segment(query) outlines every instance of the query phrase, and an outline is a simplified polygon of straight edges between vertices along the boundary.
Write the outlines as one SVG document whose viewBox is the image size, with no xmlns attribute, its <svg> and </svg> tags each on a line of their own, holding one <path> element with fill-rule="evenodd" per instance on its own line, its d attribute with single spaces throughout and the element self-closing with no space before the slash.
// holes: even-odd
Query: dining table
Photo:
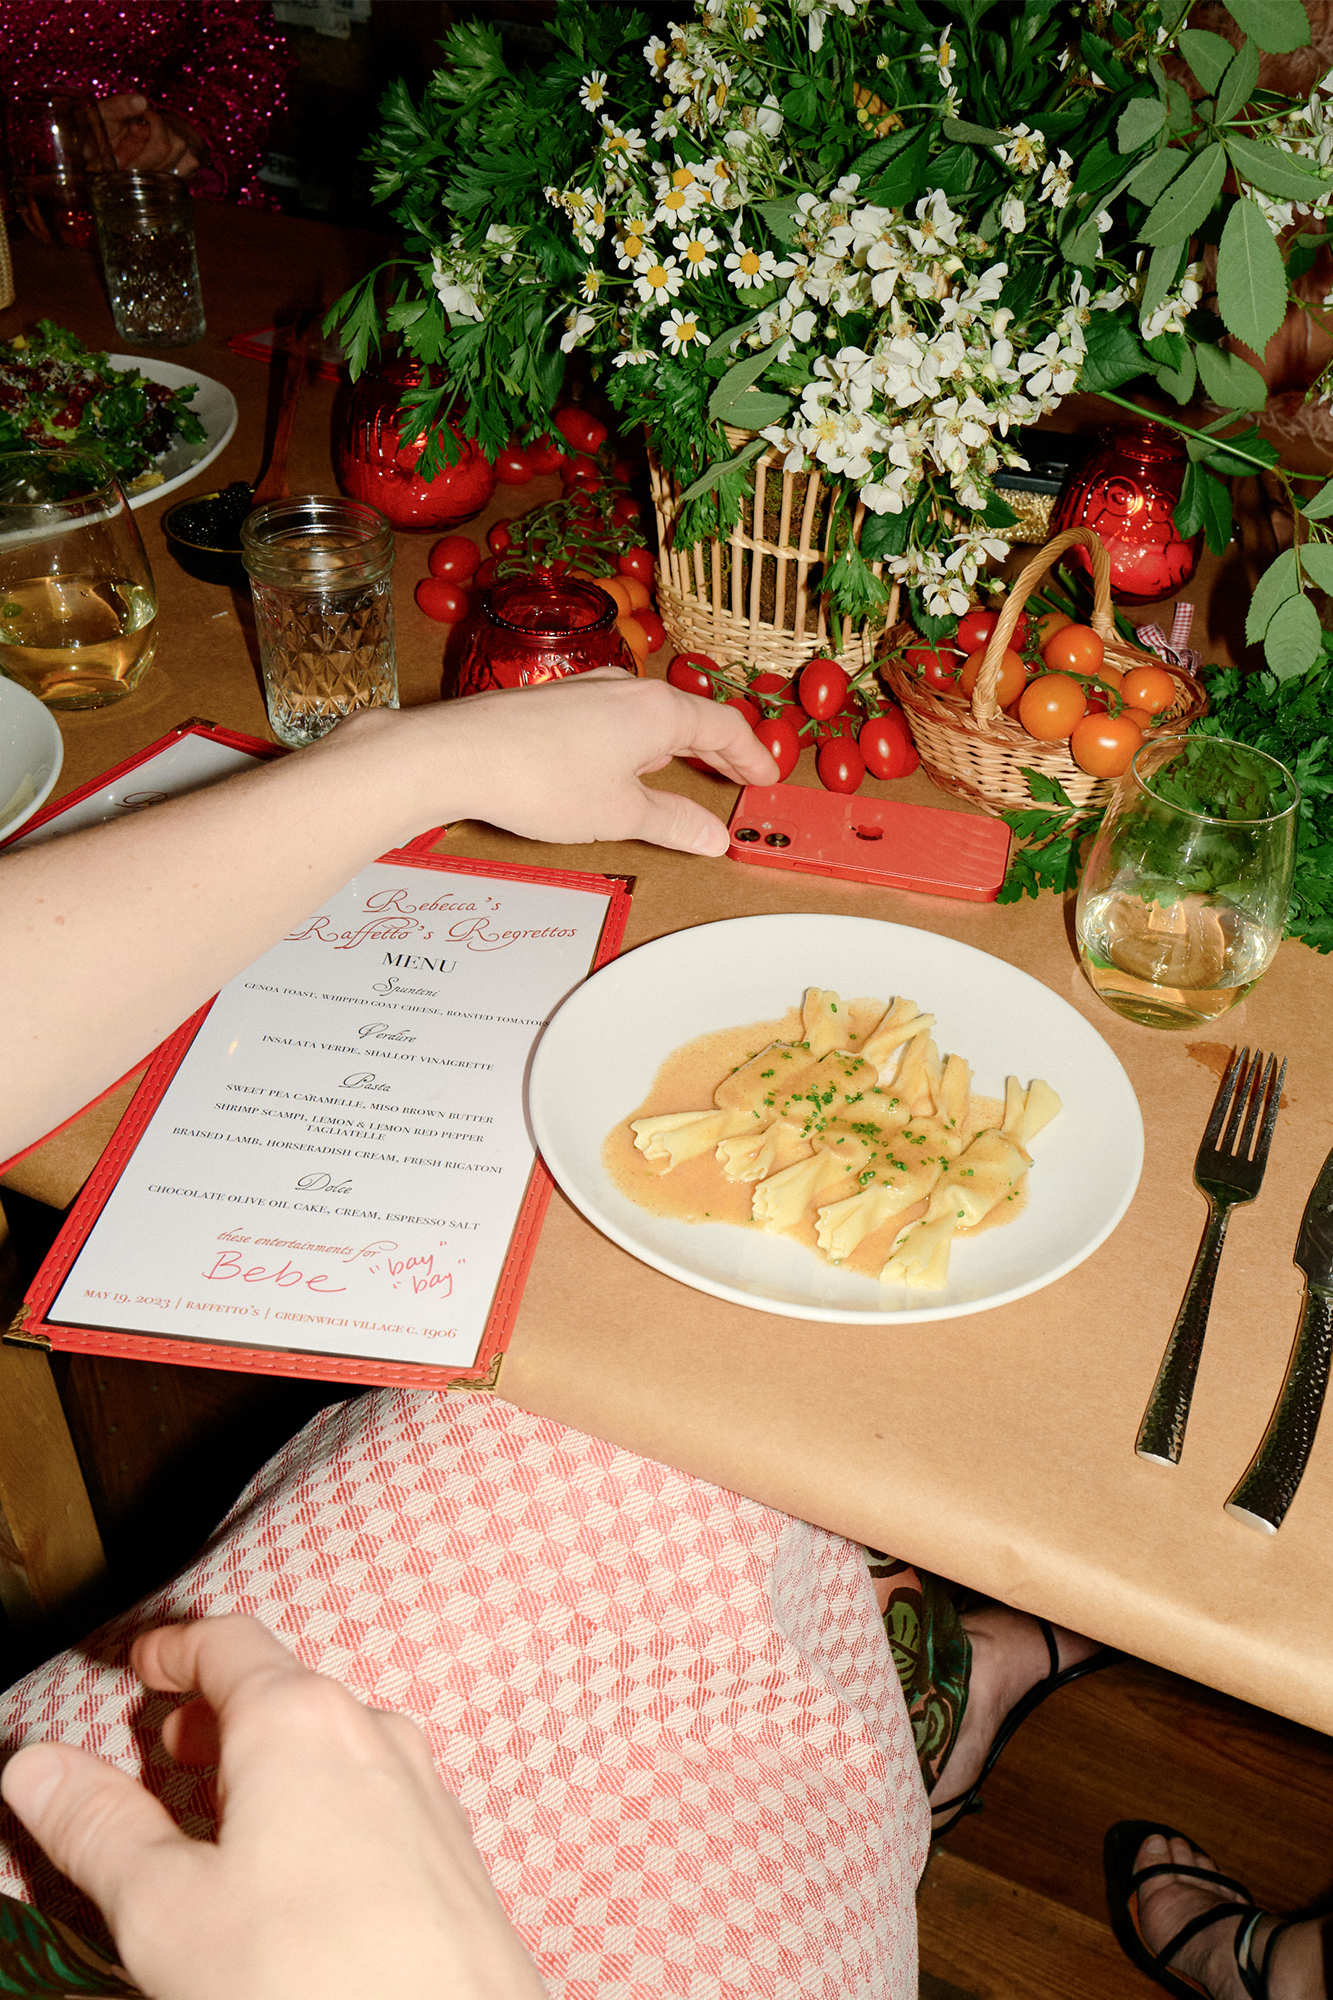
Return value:
<svg viewBox="0 0 1333 2000">
<path fill-rule="evenodd" d="M 523 1407 L 724 1486 L 1305 1724 L 1333 1731 L 1333 1418 L 1278 1535 L 1256 1534 L 1222 1510 L 1262 1433 L 1287 1363 L 1303 1290 L 1292 1255 L 1304 1200 L 1333 1141 L 1333 960 L 1289 939 L 1254 992 L 1211 1026 L 1169 1033 L 1124 1020 L 1097 999 L 1077 963 L 1070 901 L 1050 893 L 1009 903 L 963 901 L 625 843 L 567 848 L 537 845 L 479 823 L 456 823 L 440 837 L 443 854 L 633 877 L 633 899 L 623 948 L 736 916 L 812 912 L 887 921 L 971 946 L 1022 970 L 1087 1021 L 1123 1065 L 1142 1111 L 1146 1155 L 1125 1216 L 1098 1249 L 1052 1284 L 992 1309 L 928 1323 L 844 1324 L 804 1320 L 715 1297 L 655 1270 L 599 1232 L 558 1190 L 550 1202 L 494 1392 Z M 183 497 L 258 475 L 276 397 L 270 369 L 228 342 L 331 301 L 393 248 L 385 239 L 328 223 L 198 202 L 195 219 L 208 330 L 200 342 L 165 358 L 226 384 L 240 406 L 236 435 Z M 59 797 L 195 716 L 270 741 L 247 594 L 184 573 L 161 532 L 167 501 L 137 510 L 160 599 L 158 656 L 140 688 L 115 706 L 58 715 L 65 750 Z M 1207 1216 L 1192 1165 L 1229 1051 L 1239 1044 L 1278 1052 L 1289 1064 L 1271 1154 L 1260 1196 L 1232 1220 L 1182 1462 L 1170 1468 L 1136 1456 L 1135 1435 Z M 15 247 L 17 302 L 0 317 L 0 337 L 51 316 L 96 348 L 120 349 L 92 255 L 20 238 Z M 416 609 L 432 536 L 398 534 L 395 597 L 401 704 L 436 703 L 449 683 L 458 635 Z M 12 1168 L 5 1185 L 63 1208 L 83 1184 L 130 1096 L 129 1082 Z M 1204 559 L 1181 596 L 1196 605 L 1193 642 L 1209 661 L 1239 663 L 1248 586 L 1236 549 Z M 299 408 L 287 471 L 292 492 L 335 493 L 331 441 L 347 385 L 313 376 Z M 737 793 L 724 779 L 676 763 L 647 781 L 697 797 L 725 819 Z M 555 478 L 500 488 L 470 535 L 559 493 Z M 969 813 L 918 773 L 870 793 Z M 1097 413 L 1068 404 L 1060 420 L 1076 427 Z M 791 783 L 816 783 L 808 752 Z M 669 646 L 646 669 L 665 673 Z M 1162 622 L 1167 606 L 1134 611 Z"/>
</svg>

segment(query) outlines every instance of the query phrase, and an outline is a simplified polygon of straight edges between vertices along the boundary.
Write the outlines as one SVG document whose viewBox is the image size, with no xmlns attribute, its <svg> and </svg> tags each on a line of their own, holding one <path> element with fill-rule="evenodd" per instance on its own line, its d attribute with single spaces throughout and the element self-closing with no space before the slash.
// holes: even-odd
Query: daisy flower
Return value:
<svg viewBox="0 0 1333 2000">
<path fill-rule="evenodd" d="M 702 347 L 709 345 L 709 336 L 702 331 L 694 314 L 682 313 L 680 309 L 673 308 L 668 318 L 661 323 L 660 332 L 664 343 L 671 354 L 676 355 L 684 352 L 692 346 Z"/>
<path fill-rule="evenodd" d="M 754 251 L 738 242 L 736 250 L 726 256 L 725 265 L 732 284 L 739 289 L 763 286 L 776 276 L 778 262 L 771 251 Z"/>
<path fill-rule="evenodd" d="M 670 51 L 660 37 L 654 35 L 644 46 L 642 51 L 644 59 L 655 76 L 661 76 L 665 71 L 670 60 Z"/>
<path fill-rule="evenodd" d="M 580 293 L 583 298 L 590 302 L 596 299 L 600 290 L 602 281 L 601 274 L 595 266 L 589 266 L 586 270 L 580 285 Z"/>
<path fill-rule="evenodd" d="M 687 273 L 692 276 L 707 276 L 716 269 L 716 260 L 712 254 L 720 247 L 715 232 L 705 226 L 693 231 L 686 230 L 673 237 L 673 245 L 679 251 Z"/>
<path fill-rule="evenodd" d="M 633 164 L 643 159 L 647 150 L 646 143 L 637 129 L 622 130 L 609 116 L 603 115 L 601 121 L 604 132 L 603 151 L 618 164 Z"/>
<path fill-rule="evenodd" d="M 744 0 L 744 4 L 737 9 L 734 24 L 742 39 L 747 41 L 757 39 L 767 25 L 767 19 L 757 5 L 749 4 L 749 0 Z"/>
<path fill-rule="evenodd" d="M 651 225 L 646 217 L 638 216 L 627 218 L 617 232 L 615 245 L 618 264 L 622 270 L 634 267 L 648 248 Z"/>
<path fill-rule="evenodd" d="M 654 221 L 668 223 L 687 222 L 705 198 L 703 190 L 692 177 L 683 184 L 678 184 L 673 180 L 659 196 L 654 215 Z"/>
<path fill-rule="evenodd" d="M 580 101 L 589 112 L 599 113 L 606 100 L 607 94 L 606 88 L 607 78 L 605 73 L 594 70 L 582 79 L 579 95 Z"/>
<path fill-rule="evenodd" d="M 584 341 L 595 325 L 594 315 L 580 309 L 566 317 L 564 324 L 565 330 L 560 341 L 561 352 L 568 353 Z"/>
<path fill-rule="evenodd" d="M 669 257 L 663 260 L 653 249 L 646 249 L 634 267 L 636 272 L 635 286 L 640 298 L 647 304 L 664 304 L 679 292 L 684 278 L 676 259 Z"/>
<path fill-rule="evenodd" d="M 649 363 L 653 358 L 650 351 L 636 346 L 619 351 L 612 360 L 612 367 L 618 369 L 632 365 L 641 365 Z"/>
<path fill-rule="evenodd" d="M 950 38 L 951 24 L 942 31 L 938 47 L 928 43 L 920 46 L 918 53 L 921 59 L 934 65 L 938 68 L 941 85 L 946 89 L 950 86 L 955 54 Z"/>
</svg>

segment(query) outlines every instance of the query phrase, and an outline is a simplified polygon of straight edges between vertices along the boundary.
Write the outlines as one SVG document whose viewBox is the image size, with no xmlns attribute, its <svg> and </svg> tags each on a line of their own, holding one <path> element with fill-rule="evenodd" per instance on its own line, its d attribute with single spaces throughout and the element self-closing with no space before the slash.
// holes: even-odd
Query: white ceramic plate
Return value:
<svg viewBox="0 0 1333 2000">
<path fill-rule="evenodd" d="M 955 1317 L 1002 1305 L 1051 1284 L 1084 1260 L 1115 1228 L 1135 1192 L 1143 1157 L 1143 1124 L 1129 1079 L 1108 1046 L 1075 1009 L 1022 971 L 962 943 L 889 923 L 811 914 L 732 919 L 668 935 L 619 958 L 576 989 L 549 1024 L 535 1052 L 529 1083 L 530 1116 L 538 1147 L 561 1189 L 595 1226 L 635 1256 L 682 1283 L 736 1303 L 797 1318 L 844 1323 L 906 1323 Z M 1012 1222 L 954 1245 L 947 1289 L 927 1294 L 838 1270 L 795 1241 L 729 1225 L 675 1221 L 646 1212 L 617 1189 L 600 1161 L 605 1135 L 643 1101 L 665 1056 L 702 1033 L 782 1016 L 810 984 L 838 990 L 847 998 L 909 996 L 937 1016 L 937 1044 L 970 1060 L 978 1094 L 1002 1097 L 1006 1074 L 1045 1078 L 1063 1099 L 1062 1113 L 1034 1139 L 1028 1201 Z"/>
<path fill-rule="evenodd" d="M 238 414 L 235 398 L 223 384 L 194 370 L 152 357 L 114 354 L 108 356 L 109 366 L 122 371 L 138 370 L 147 378 L 173 390 L 193 382 L 198 385 L 189 405 L 205 426 L 206 437 L 202 442 L 176 444 L 158 459 L 156 468 L 165 475 L 163 482 L 128 497 L 133 510 L 164 498 L 201 473 L 223 450 L 235 431 Z"/>
<path fill-rule="evenodd" d="M 0 841 L 16 830 L 44 803 L 54 787 L 63 763 L 63 739 L 53 715 L 36 697 L 16 683 L 0 675 Z"/>
</svg>

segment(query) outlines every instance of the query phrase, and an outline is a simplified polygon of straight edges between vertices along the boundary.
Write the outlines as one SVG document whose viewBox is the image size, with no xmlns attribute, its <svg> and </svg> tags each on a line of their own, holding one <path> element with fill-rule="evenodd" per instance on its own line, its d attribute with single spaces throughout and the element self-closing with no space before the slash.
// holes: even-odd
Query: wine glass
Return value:
<svg viewBox="0 0 1333 2000">
<path fill-rule="evenodd" d="M 1075 911 L 1080 962 L 1099 997 L 1124 1017 L 1155 1028 L 1191 1028 L 1213 1021 L 1247 996 L 1272 961 L 1282 938 L 1293 878 L 1299 788 L 1284 764 L 1247 744 L 1209 736 L 1169 736 L 1144 742 L 1112 800 L 1083 872 Z"/>
<path fill-rule="evenodd" d="M 17 96 L 9 105 L 7 114 L 8 146 L 17 208 L 31 234 L 49 242 L 83 248 L 91 247 L 95 239 L 89 176 L 115 168 L 116 162 L 93 98 L 66 91 L 54 90 Z"/>
<path fill-rule="evenodd" d="M 0 454 L 0 670 L 55 709 L 89 709 L 125 698 L 140 684 L 154 657 L 157 602 L 152 574 L 130 507 L 112 471 L 99 455 L 88 450 L 56 449 L 36 452 Z"/>
</svg>

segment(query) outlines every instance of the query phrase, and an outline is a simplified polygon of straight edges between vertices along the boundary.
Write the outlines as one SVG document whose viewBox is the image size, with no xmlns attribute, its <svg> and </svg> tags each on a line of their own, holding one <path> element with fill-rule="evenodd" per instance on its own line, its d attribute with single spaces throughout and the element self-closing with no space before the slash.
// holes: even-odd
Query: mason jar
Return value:
<svg viewBox="0 0 1333 2000">
<path fill-rule="evenodd" d="M 191 195 L 187 183 L 175 174 L 117 170 L 96 175 L 91 181 L 92 205 L 115 331 L 123 339 L 142 346 L 176 347 L 196 343 L 205 333 L 205 319 L 196 257 Z"/>
</svg>

